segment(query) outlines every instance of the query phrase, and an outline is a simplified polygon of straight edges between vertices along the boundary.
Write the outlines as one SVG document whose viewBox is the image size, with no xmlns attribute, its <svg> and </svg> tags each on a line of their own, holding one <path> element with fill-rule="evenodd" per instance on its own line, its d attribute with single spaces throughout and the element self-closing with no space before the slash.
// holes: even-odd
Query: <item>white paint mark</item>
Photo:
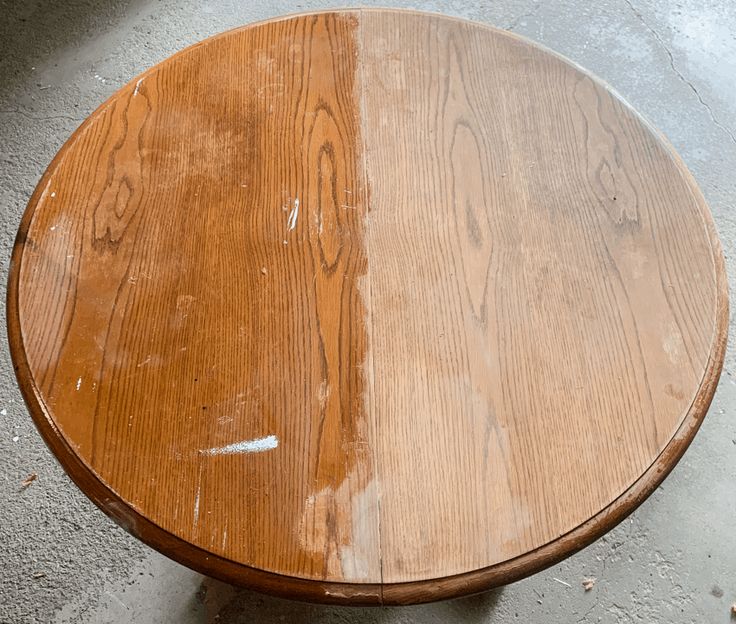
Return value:
<svg viewBox="0 0 736 624">
<path fill-rule="evenodd" d="M 296 226 L 298 216 L 299 208 L 299 200 L 297 197 L 294 201 L 294 204 L 289 216 L 287 223 L 287 231 L 292 231 Z"/>
<path fill-rule="evenodd" d="M 224 550 L 226 545 L 227 537 L 227 530 L 225 530 L 223 531 L 222 544 L 222 549 Z"/>
<path fill-rule="evenodd" d="M 57 228 L 57 226 L 55 225 L 51 227 L 50 230 L 51 231 L 55 231 Z"/>
<path fill-rule="evenodd" d="M 560 579 L 556 578 L 553 577 L 553 580 L 556 581 L 556 582 L 568 587 L 572 587 L 570 584 Z"/>
<path fill-rule="evenodd" d="M 276 435 L 270 435 L 265 437 L 242 441 L 225 446 L 212 448 L 200 451 L 201 454 L 212 456 L 243 453 L 256 453 L 274 449 L 278 447 L 278 439 Z"/>
<path fill-rule="evenodd" d="M 145 78 L 142 78 L 137 81 L 133 94 L 133 97 L 137 96 L 139 92 L 139 89 L 144 79 Z"/>
<path fill-rule="evenodd" d="M 51 198 L 55 198 L 56 196 L 56 192 L 54 191 L 55 192 L 51 192 L 50 196 Z"/>
<path fill-rule="evenodd" d="M 76 384 L 76 390 L 79 391 L 82 383 L 82 377 L 79 377 Z"/>
</svg>

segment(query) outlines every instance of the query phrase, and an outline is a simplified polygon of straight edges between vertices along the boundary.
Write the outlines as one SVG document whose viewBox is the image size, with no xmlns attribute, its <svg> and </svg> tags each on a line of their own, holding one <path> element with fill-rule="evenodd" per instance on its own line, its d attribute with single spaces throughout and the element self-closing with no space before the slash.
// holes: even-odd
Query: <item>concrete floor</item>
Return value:
<svg viewBox="0 0 736 624">
<path fill-rule="evenodd" d="M 45 622 L 123 623 L 368 622 L 377 623 L 482 622 L 727 623 L 736 597 L 736 365 L 734 348 L 729 348 L 724 373 L 711 410 L 694 444 L 666 482 L 631 518 L 583 552 L 541 574 L 499 590 L 469 599 L 411 608 L 353 609 L 311 606 L 263 596 L 211 581 L 158 555 L 114 525 L 79 492 L 49 453 L 32 425 L 16 386 L 4 340 L 0 352 L 0 622 L 10 624 Z M 483 21 L 524 34 L 563 54 L 602 77 L 667 135 L 696 177 L 713 211 L 732 279 L 736 274 L 736 4 L 729 0 L 634 0 L 494 1 L 429 0 L 410 3 L 382 0 L 381 4 L 421 8 Z M 181 48 L 220 31 L 274 15 L 329 6 L 333 2 L 264 0 L 253 4 L 234 0 L 72 0 L 67 2 L 0 0 L 0 246 L 3 290 L 6 282 L 9 254 L 22 211 L 45 166 L 82 119 L 127 80 Z M 39 479 L 21 492 L 21 480 L 34 471 Z M 587 577 L 597 577 L 595 588 L 585 593 L 580 582 Z"/>
</svg>

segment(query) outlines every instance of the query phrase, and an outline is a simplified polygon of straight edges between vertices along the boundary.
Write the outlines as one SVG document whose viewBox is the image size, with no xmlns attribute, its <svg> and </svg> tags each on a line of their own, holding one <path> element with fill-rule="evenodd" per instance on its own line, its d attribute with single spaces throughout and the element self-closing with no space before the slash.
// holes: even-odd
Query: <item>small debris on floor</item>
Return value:
<svg viewBox="0 0 736 624">
<path fill-rule="evenodd" d="M 265 275 L 267 274 L 267 270 L 266 267 L 262 267 L 261 270 L 260 270 L 263 275 Z"/>
<path fill-rule="evenodd" d="M 731 615 L 732 619 L 736 618 L 736 603 L 733 603 L 731 607 Z"/>
<path fill-rule="evenodd" d="M 722 589 L 718 586 L 714 585 L 711 590 L 710 594 L 717 598 L 719 598 L 723 597 L 724 593 Z"/>
<path fill-rule="evenodd" d="M 14 442 L 18 442 L 19 440 L 19 436 L 17 436 L 17 435 L 12 438 L 13 443 Z"/>
<path fill-rule="evenodd" d="M 585 591 L 587 592 L 591 590 L 593 590 L 592 589 L 596 583 L 597 579 L 595 578 L 589 578 L 583 580 L 582 585 Z"/>
<path fill-rule="evenodd" d="M 25 489 L 26 488 L 31 485 L 31 483 L 35 481 L 38 477 L 37 473 L 33 472 L 21 483 L 21 488 Z"/>
<path fill-rule="evenodd" d="M 572 587 L 570 584 L 560 579 L 553 577 L 553 579 L 554 581 L 567 587 Z"/>
<path fill-rule="evenodd" d="M 46 576 L 46 573 L 44 572 L 37 572 L 32 575 L 32 577 L 35 579 L 41 578 Z"/>
<path fill-rule="evenodd" d="M 0 415 L 5 416 L 7 415 L 7 409 L 3 408 L 4 409 L 0 410 Z"/>
</svg>

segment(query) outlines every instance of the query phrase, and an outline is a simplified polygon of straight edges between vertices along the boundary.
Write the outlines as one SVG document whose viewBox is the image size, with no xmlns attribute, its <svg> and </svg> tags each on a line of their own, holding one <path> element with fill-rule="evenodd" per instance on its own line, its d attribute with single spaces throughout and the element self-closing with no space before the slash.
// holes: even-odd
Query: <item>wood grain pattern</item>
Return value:
<svg viewBox="0 0 736 624">
<path fill-rule="evenodd" d="M 723 260 L 706 205 L 688 171 L 663 139 L 600 83 L 571 64 L 515 36 L 468 22 L 413 12 L 357 10 L 299 15 L 225 33 L 174 56 L 121 89 L 77 131 L 50 166 L 28 205 L 13 254 L 8 301 L 10 342 L 19 382 L 40 431 L 76 482 L 107 514 L 160 551 L 218 578 L 290 597 L 351 604 L 400 604 L 462 595 L 516 580 L 573 553 L 615 525 L 652 492 L 684 452 L 708 408 L 722 364 L 728 312 Z"/>
</svg>

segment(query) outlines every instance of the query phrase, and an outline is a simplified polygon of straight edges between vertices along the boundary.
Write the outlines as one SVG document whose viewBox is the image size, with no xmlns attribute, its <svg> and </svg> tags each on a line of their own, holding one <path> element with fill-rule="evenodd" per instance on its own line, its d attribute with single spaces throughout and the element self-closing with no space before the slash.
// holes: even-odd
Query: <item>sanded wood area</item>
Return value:
<svg viewBox="0 0 736 624">
<path fill-rule="evenodd" d="M 707 207 L 691 176 L 668 143 L 599 81 L 549 51 L 490 27 L 436 15 L 390 10 L 355 10 L 293 16 L 237 29 L 187 49 L 131 81 L 91 116 L 62 149 L 38 185 L 21 224 L 11 267 L 8 305 L 10 343 L 21 388 L 38 427 L 70 475 L 103 510 L 143 540 L 179 561 L 227 581 L 296 598 L 351 604 L 409 603 L 462 595 L 516 580 L 569 555 L 613 527 L 653 491 L 684 452 L 706 413 L 723 363 L 728 313 L 723 259 Z"/>
</svg>

